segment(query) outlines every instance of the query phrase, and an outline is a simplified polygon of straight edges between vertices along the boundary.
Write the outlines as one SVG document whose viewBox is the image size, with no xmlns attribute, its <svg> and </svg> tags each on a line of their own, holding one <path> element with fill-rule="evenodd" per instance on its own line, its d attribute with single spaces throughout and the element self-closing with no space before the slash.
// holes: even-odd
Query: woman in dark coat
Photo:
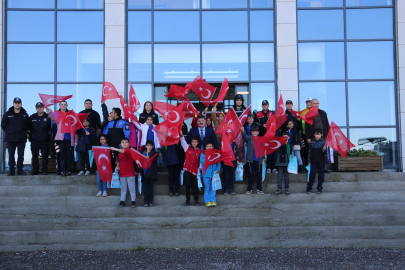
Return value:
<svg viewBox="0 0 405 270">
<path fill-rule="evenodd" d="M 144 103 L 144 109 L 142 113 L 140 114 L 139 118 L 139 122 L 142 124 L 146 122 L 146 119 L 148 116 L 152 116 L 154 126 L 159 124 L 159 119 L 158 115 L 154 111 L 152 102 L 148 101 Z"/>
</svg>

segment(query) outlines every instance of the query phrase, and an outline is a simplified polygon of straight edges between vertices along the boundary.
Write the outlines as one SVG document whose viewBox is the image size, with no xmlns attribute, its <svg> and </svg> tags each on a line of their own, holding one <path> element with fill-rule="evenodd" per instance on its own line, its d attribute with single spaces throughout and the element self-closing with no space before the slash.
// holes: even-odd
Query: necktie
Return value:
<svg viewBox="0 0 405 270">
<path fill-rule="evenodd" d="M 200 133 L 201 141 L 201 143 L 204 139 L 203 129 L 200 129 Z"/>
</svg>

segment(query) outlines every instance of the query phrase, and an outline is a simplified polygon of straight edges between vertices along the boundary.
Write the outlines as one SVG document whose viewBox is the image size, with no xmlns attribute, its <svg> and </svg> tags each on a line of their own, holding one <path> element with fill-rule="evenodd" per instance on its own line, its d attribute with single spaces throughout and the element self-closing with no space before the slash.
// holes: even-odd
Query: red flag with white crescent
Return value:
<svg viewBox="0 0 405 270">
<path fill-rule="evenodd" d="M 300 119 L 304 120 L 306 124 L 312 125 L 313 123 L 313 118 L 317 116 L 318 114 L 318 107 L 312 107 L 308 109 L 305 109 L 302 111 L 301 112 L 295 111 L 291 109 L 290 112 L 295 116 Z"/>
<path fill-rule="evenodd" d="M 288 140 L 288 137 L 274 137 L 269 140 L 265 142 L 260 142 L 260 137 L 256 136 L 252 136 L 255 152 L 257 158 L 273 153 L 283 145 L 285 145 Z"/>
<path fill-rule="evenodd" d="M 340 153 L 343 158 L 345 158 L 347 153 L 351 148 L 355 147 L 355 145 L 351 143 L 349 139 L 345 136 L 339 127 L 332 121 L 330 127 L 326 142 L 326 145 L 329 146 Z"/>
<path fill-rule="evenodd" d="M 110 182 L 112 178 L 113 173 L 112 170 L 112 165 L 111 160 L 110 149 L 109 147 L 93 146 L 92 148 L 94 156 L 94 160 L 95 160 L 98 172 L 103 182 Z"/>
<path fill-rule="evenodd" d="M 139 167 L 143 169 L 149 169 L 152 163 L 154 158 L 159 154 L 157 152 L 153 157 L 149 157 L 147 160 L 144 155 L 134 149 L 131 148 L 131 155 L 134 161 L 138 166 Z"/>
<path fill-rule="evenodd" d="M 190 82 L 187 82 L 186 86 L 184 87 L 172 84 L 170 86 L 169 91 L 167 95 L 164 96 L 169 97 L 175 97 L 179 102 L 179 99 L 186 96 L 186 95 L 189 91 L 191 89 L 192 85 Z"/>
<path fill-rule="evenodd" d="M 222 161 L 230 160 L 231 158 L 231 156 L 226 152 L 220 151 L 222 150 L 212 149 L 206 149 L 204 153 L 205 157 L 204 163 L 203 174 L 205 174 L 207 168 L 212 165 L 215 164 L 216 164 Z M 235 167 L 234 166 L 231 162 L 229 166 Z"/>
<path fill-rule="evenodd" d="M 161 146 L 166 146 L 178 144 L 180 138 L 179 133 L 179 127 L 172 124 L 169 120 L 166 120 L 161 123 L 157 125 L 153 128 L 155 131 Z"/>
<path fill-rule="evenodd" d="M 81 121 L 80 120 L 74 111 L 75 110 L 70 110 L 69 112 L 65 112 L 59 111 L 56 113 L 60 116 L 57 117 L 57 121 L 60 121 L 61 125 L 61 132 L 64 133 L 68 133 L 75 134 L 76 131 L 82 128 L 84 128 Z"/>
<path fill-rule="evenodd" d="M 162 102 L 155 100 L 153 104 L 153 106 L 154 110 L 158 111 L 162 116 L 164 120 L 166 120 L 168 116 L 170 111 L 172 111 L 176 109 L 176 106 L 173 105 L 166 102 Z"/>
<path fill-rule="evenodd" d="M 139 100 L 136 95 L 135 91 L 131 83 L 130 85 L 129 100 L 129 104 L 130 108 L 134 114 L 140 107 L 141 109 L 141 105 Z"/>
<path fill-rule="evenodd" d="M 140 123 L 137 118 L 134 114 L 134 113 L 131 109 L 127 104 L 124 98 L 120 94 L 120 103 L 122 107 L 124 115 L 124 118 L 128 120 L 128 119 L 132 119 L 130 120 L 137 123 L 140 125 Z"/>
<path fill-rule="evenodd" d="M 229 159 L 231 160 L 226 160 L 224 161 L 225 165 L 229 166 L 233 166 L 232 161 L 236 160 L 231 144 L 228 139 L 226 135 L 225 130 L 223 130 L 221 144 L 221 151 L 228 153 L 231 158 Z"/>
<path fill-rule="evenodd" d="M 216 89 L 217 88 L 209 84 L 199 75 L 194 79 L 194 80 L 192 84 L 192 89 L 199 97 L 205 106 L 208 107 L 215 92 Z"/>
<path fill-rule="evenodd" d="M 270 140 L 275 136 L 276 132 L 276 116 L 275 114 L 271 114 L 266 124 L 266 128 L 267 130 L 264 136 L 263 135 L 260 139 L 261 142 L 265 142 Z"/>
<path fill-rule="evenodd" d="M 286 112 L 286 108 L 283 101 L 282 95 L 280 93 L 280 98 L 279 100 L 277 109 L 275 114 L 276 116 L 276 129 L 277 129 L 284 124 L 287 120 Z"/>
<path fill-rule="evenodd" d="M 184 103 L 183 107 L 184 119 L 185 120 L 196 117 L 199 113 L 198 112 L 194 106 L 189 99 L 185 96 L 182 100 L 182 103 Z"/>
<path fill-rule="evenodd" d="M 44 94 L 40 94 L 39 92 L 39 96 L 41 100 L 44 105 L 44 107 L 48 108 L 52 105 L 56 104 L 62 101 L 66 101 L 66 100 L 71 98 L 74 95 L 64 96 L 50 95 Z"/>
<path fill-rule="evenodd" d="M 216 131 L 216 134 L 222 134 L 223 130 L 225 130 L 225 132 L 228 138 L 229 142 L 233 142 L 240 131 L 241 129 L 241 124 L 235 112 L 232 107 L 227 113 Z"/>
<path fill-rule="evenodd" d="M 103 84 L 101 100 L 101 103 L 105 102 L 105 100 L 114 99 L 119 98 L 119 95 L 115 87 L 112 83 L 106 82 L 103 83 Z"/>
<path fill-rule="evenodd" d="M 242 126 L 244 126 L 245 123 L 247 119 L 248 114 L 249 114 L 251 109 L 251 105 L 249 105 L 247 109 L 243 112 L 239 118 L 239 122 L 240 121 Z"/>
<path fill-rule="evenodd" d="M 215 100 L 211 102 L 212 106 L 215 106 L 218 102 L 222 102 L 224 99 L 229 89 L 228 79 L 224 78 L 224 80 L 221 87 L 219 95 Z"/>
</svg>

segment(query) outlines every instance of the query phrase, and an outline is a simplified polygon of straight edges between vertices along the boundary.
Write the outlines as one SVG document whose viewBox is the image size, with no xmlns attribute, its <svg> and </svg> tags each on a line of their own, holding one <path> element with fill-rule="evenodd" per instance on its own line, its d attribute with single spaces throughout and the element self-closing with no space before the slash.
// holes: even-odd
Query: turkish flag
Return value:
<svg viewBox="0 0 405 270">
<path fill-rule="evenodd" d="M 217 134 L 222 134 L 223 130 L 225 130 L 225 132 L 229 141 L 229 142 L 233 142 L 240 131 L 241 127 L 241 124 L 233 108 L 232 107 L 227 113 L 216 131 Z"/>
<path fill-rule="evenodd" d="M 243 112 L 239 118 L 239 120 L 242 126 L 244 126 L 245 123 L 247 119 L 248 114 L 249 114 L 251 109 L 251 105 L 249 105 L 247 109 Z"/>
<path fill-rule="evenodd" d="M 125 119 L 131 119 L 131 121 L 138 123 L 140 126 L 140 123 L 137 118 L 134 114 L 134 113 L 131 109 L 127 104 L 124 98 L 120 94 L 120 103 L 122 107 Z"/>
<path fill-rule="evenodd" d="M 203 170 L 203 174 L 205 174 L 207 168 L 211 165 L 216 164 L 222 161 L 228 161 L 232 158 L 231 157 L 227 152 L 220 151 L 222 150 L 212 149 L 206 149 L 204 154 L 205 156 L 204 166 Z M 231 162 L 229 166 L 234 167 L 234 166 Z"/>
<path fill-rule="evenodd" d="M 76 113 L 76 115 L 81 123 L 83 123 L 86 118 L 87 118 L 90 113 Z"/>
<path fill-rule="evenodd" d="M 326 142 L 326 145 L 329 146 L 340 153 L 343 158 L 345 158 L 347 153 L 351 148 L 355 147 L 355 145 L 351 143 L 336 124 L 332 121 L 330 127 Z"/>
<path fill-rule="evenodd" d="M 175 97 L 178 102 L 180 98 L 185 97 L 185 96 L 189 91 L 191 89 L 192 85 L 190 82 L 187 82 L 186 86 L 184 87 L 172 84 L 170 86 L 169 91 L 167 95 L 164 96 L 169 97 Z"/>
<path fill-rule="evenodd" d="M 81 128 L 84 128 L 82 124 L 82 123 L 77 115 L 74 111 L 75 110 L 70 110 L 69 112 L 65 112 L 59 111 L 55 112 L 57 115 L 56 120 L 61 122 L 61 132 L 64 133 L 68 133 L 75 134 L 76 131 Z"/>
<path fill-rule="evenodd" d="M 318 114 L 318 107 L 312 107 L 308 109 L 304 109 L 303 111 L 299 112 L 292 110 L 289 111 L 294 114 L 297 118 L 304 120 L 306 124 L 312 125 L 313 123 L 313 118 L 317 116 Z"/>
<path fill-rule="evenodd" d="M 139 108 L 141 108 L 141 105 L 139 99 L 137 97 L 133 87 L 131 83 L 130 85 L 129 101 L 130 105 L 129 103 L 130 108 L 134 114 Z"/>
<path fill-rule="evenodd" d="M 274 137 L 269 140 L 265 142 L 261 142 L 260 137 L 256 136 L 252 136 L 255 152 L 257 158 L 270 154 L 274 152 L 283 145 L 285 145 L 288 140 L 288 137 Z"/>
<path fill-rule="evenodd" d="M 184 103 L 183 107 L 184 119 L 185 120 L 196 117 L 199 113 L 198 112 L 194 106 L 189 99 L 185 96 L 184 96 L 182 100 L 182 103 Z"/>
<path fill-rule="evenodd" d="M 94 160 L 95 160 L 98 172 L 103 182 L 111 182 L 112 176 L 113 175 L 112 168 L 111 157 L 110 152 L 110 148 L 98 146 L 93 146 L 92 148 L 94 156 Z"/>
<path fill-rule="evenodd" d="M 287 117 L 285 112 L 286 110 L 286 108 L 283 101 L 282 95 L 280 93 L 280 98 L 278 104 L 277 110 L 275 114 L 276 116 L 276 129 L 277 129 L 281 126 L 287 121 Z"/>
<path fill-rule="evenodd" d="M 194 80 L 192 84 L 192 89 L 199 97 L 205 106 L 208 107 L 215 92 L 216 89 L 217 88 L 209 84 L 199 75 L 194 79 Z"/>
<path fill-rule="evenodd" d="M 158 101 L 155 100 L 153 104 L 153 108 L 159 112 L 166 121 L 168 114 L 169 116 L 169 112 L 175 110 L 176 108 L 177 107 L 173 105 L 166 102 L 162 102 Z"/>
<path fill-rule="evenodd" d="M 143 169 L 149 169 L 152 163 L 154 158 L 159 154 L 157 153 L 153 156 L 146 159 L 144 155 L 134 149 L 131 148 L 131 155 L 134 161 L 138 166 L 139 167 Z"/>
<path fill-rule="evenodd" d="M 166 146 L 178 144 L 179 140 L 179 127 L 175 125 L 174 125 L 168 120 L 166 120 L 161 123 L 157 125 L 153 128 L 155 131 L 161 146 Z"/>
<path fill-rule="evenodd" d="M 233 150 L 232 146 L 229 141 L 225 133 L 225 130 L 223 130 L 221 144 L 221 151 L 228 153 L 231 158 L 229 159 L 231 160 L 226 160 L 224 161 L 225 165 L 232 166 L 233 166 L 232 161 L 236 160 Z"/>
<path fill-rule="evenodd" d="M 43 105 L 44 103 L 44 107 L 48 108 L 52 105 L 56 104 L 62 101 L 65 101 L 73 96 L 74 95 L 64 96 L 50 95 L 44 94 L 40 94 L 39 92 L 40 100 L 41 98 Z"/>
<path fill-rule="evenodd" d="M 101 103 L 105 102 L 105 100 L 112 99 L 120 98 L 119 97 L 119 95 L 115 87 L 112 83 L 106 82 L 104 82 L 103 85 L 101 101 Z"/>
<path fill-rule="evenodd" d="M 275 135 L 276 133 L 276 115 L 272 113 L 266 124 L 266 128 L 267 130 L 264 136 L 260 138 L 260 141 L 264 143 L 267 141 L 271 140 Z"/>
<path fill-rule="evenodd" d="M 211 102 L 212 106 L 215 106 L 218 102 L 222 102 L 224 99 L 229 89 L 228 79 L 224 78 L 224 80 L 221 87 L 219 95 L 215 100 Z"/>
</svg>

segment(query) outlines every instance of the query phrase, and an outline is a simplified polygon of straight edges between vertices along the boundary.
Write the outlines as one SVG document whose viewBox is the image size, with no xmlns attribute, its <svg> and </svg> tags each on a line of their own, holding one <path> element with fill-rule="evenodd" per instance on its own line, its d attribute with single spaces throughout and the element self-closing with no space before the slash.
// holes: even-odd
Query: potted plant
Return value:
<svg viewBox="0 0 405 270">
<path fill-rule="evenodd" d="M 346 158 L 344 158 L 337 152 L 335 155 L 335 171 L 376 171 L 383 170 L 383 156 L 380 156 L 377 151 L 370 150 L 366 150 L 361 148 L 359 149 L 353 149 L 347 152 Z"/>
</svg>

